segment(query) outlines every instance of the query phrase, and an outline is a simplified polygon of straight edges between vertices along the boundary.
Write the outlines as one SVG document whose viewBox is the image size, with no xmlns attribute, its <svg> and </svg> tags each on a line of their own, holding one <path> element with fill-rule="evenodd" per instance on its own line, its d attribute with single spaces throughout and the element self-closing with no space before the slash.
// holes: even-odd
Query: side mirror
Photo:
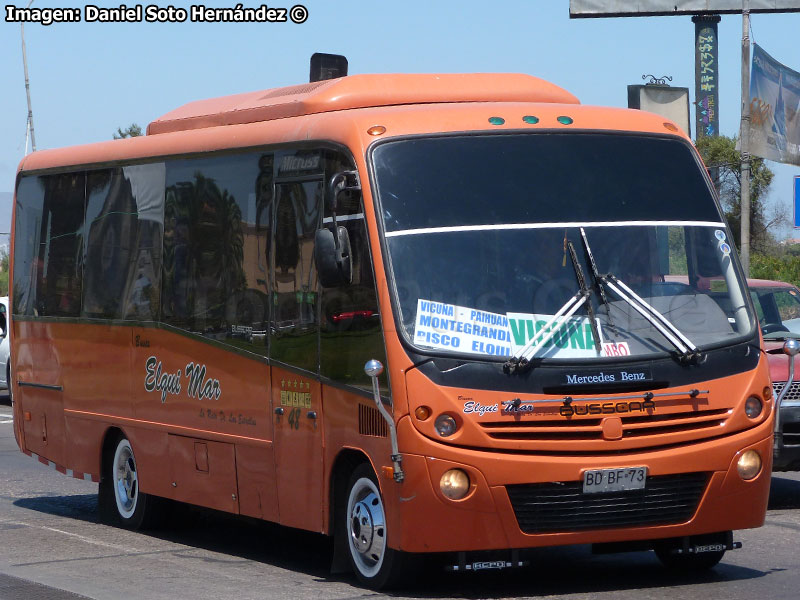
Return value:
<svg viewBox="0 0 800 600">
<path fill-rule="evenodd" d="M 352 284 L 352 259 L 351 248 L 348 231 L 345 227 L 339 225 L 336 229 L 338 240 L 334 237 L 333 230 L 326 228 L 317 230 L 315 234 L 314 259 L 321 286 L 329 288 Z"/>
<path fill-rule="evenodd" d="M 320 282 L 323 287 L 338 287 L 352 283 L 352 260 L 351 247 L 348 231 L 343 227 L 337 224 L 336 214 L 339 207 L 339 195 L 346 192 L 360 191 L 360 182 L 357 171 L 343 171 L 332 175 L 326 190 L 326 203 L 331 215 L 331 228 L 324 227 L 316 232 L 315 237 L 314 258 Z"/>
</svg>

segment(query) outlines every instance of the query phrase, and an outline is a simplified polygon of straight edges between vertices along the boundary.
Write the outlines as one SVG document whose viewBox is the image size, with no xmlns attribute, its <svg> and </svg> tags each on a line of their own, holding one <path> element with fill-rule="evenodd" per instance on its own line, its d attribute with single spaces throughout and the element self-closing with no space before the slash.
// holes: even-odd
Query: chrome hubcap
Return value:
<svg viewBox="0 0 800 600">
<path fill-rule="evenodd" d="M 357 568 L 366 576 L 373 576 L 380 568 L 383 561 L 386 545 L 386 536 L 384 511 L 378 490 L 370 479 L 364 478 L 358 480 L 351 491 L 348 503 L 349 529 L 349 539 L 352 555 Z"/>
<path fill-rule="evenodd" d="M 138 480 L 135 462 L 130 444 L 127 440 L 123 440 L 119 444 L 115 453 L 114 466 L 115 464 L 115 493 L 118 510 L 121 516 L 128 518 L 132 515 L 136 507 L 136 503 L 138 498 Z"/>
</svg>

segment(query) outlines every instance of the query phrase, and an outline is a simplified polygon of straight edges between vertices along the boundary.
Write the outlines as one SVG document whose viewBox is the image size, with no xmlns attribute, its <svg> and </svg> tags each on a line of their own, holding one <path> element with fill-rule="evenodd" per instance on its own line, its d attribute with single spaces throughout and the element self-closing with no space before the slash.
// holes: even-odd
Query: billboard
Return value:
<svg viewBox="0 0 800 600">
<path fill-rule="evenodd" d="M 570 18 L 629 17 L 718 14 L 740 14 L 742 10 L 742 0 L 640 0 L 633 2 L 629 0 L 570 0 Z M 750 0 L 750 13 L 800 12 L 800 0 Z"/>
<path fill-rule="evenodd" d="M 776 61 L 759 46 L 754 44 L 750 84 L 750 110 L 751 116 L 749 149 L 752 154 L 778 162 L 800 165 L 800 74 Z"/>
<path fill-rule="evenodd" d="M 688 88 L 663 85 L 645 84 L 647 85 L 628 85 L 628 107 L 655 113 L 670 119 L 679 125 L 687 135 L 691 135 L 690 123 L 689 94 Z"/>
</svg>

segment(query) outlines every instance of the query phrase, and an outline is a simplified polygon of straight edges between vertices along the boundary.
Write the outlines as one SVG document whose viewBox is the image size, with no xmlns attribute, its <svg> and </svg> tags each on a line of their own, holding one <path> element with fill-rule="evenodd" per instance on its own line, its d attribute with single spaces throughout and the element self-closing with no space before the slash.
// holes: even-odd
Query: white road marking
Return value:
<svg viewBox="0 0 800 600">
<path fill-rule="evenodd" d="M 127 554 L 140 551 L 130 546 L 124 546 L 105 542 L 74 533 L 42 525 L 37 525 L 19 521 L 4 520 L 0 520 L 0 523 L 6 524 L 17 525 L 45 530 L 58 533 L 78 539 L 88 544 L 114 549 Z"/>
</svg>

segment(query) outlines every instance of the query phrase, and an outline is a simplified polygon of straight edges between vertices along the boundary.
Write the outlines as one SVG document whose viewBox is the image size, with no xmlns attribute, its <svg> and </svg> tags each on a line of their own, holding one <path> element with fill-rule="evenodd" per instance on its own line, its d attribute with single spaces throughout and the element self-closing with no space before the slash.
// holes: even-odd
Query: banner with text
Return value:
<svg viewBox="0 0 800 600">
<path fill-rule="evenodd" d="M 510 338 L 507 316 L 460 306 L 419 299 L 415 326 L 414 341 L 418 345 L 461 352 L 502 356 L 511 356 Z"/>
<path fill-rule="evenodd" d="M 789 164 L 800 165 L 800 73 L 791 69 L 776 61 L 759 46 L 754 44 L 750 86 L 750 107 L 751 117 L 750 152 L 754 155 L 775 161 Z"/>
</svg>

